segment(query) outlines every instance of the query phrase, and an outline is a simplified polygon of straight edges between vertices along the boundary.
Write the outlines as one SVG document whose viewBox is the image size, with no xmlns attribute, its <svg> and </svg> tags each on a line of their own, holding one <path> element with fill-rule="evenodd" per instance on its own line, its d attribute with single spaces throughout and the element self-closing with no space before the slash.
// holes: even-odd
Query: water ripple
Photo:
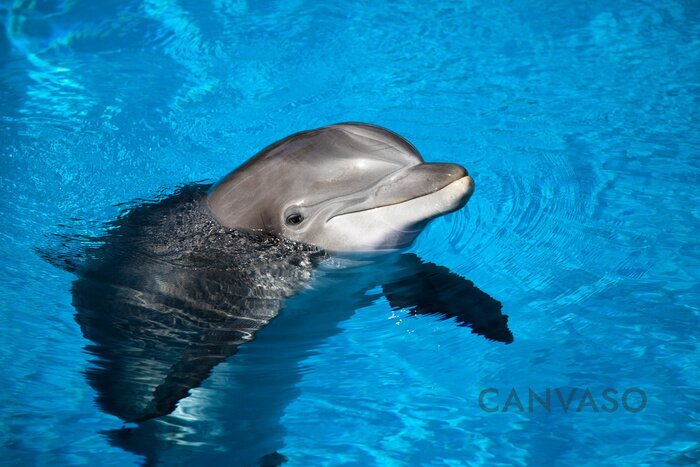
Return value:
<svg viewBox="0 0 700 467">
<path fill-rule="evenodd" d="M 0 203 L 2 237 L 0 361 L 5 369 L 0 417 L 4 425 L 1 460 L 31 463 L 86 463 L 109 456 L 114 462 L 138 463 L 114 438 L 97 432 L 120 428 L 119 422 L 97 410 L 82 374 L 89 363 L 70 303 L 71 276 L 51 268 L 33 252 L 52 234 L 95 238 L 130 200 L 154 198 L 186 182 L 217 179 L 267 144 L 296 131 L 340 121 L 368 121 L 391 128 L 413 141 L 426 159 L 463 163 L 476 180 L 476 191 L 467 208 L 433 222 L 412 249 L 419 256 L 462 275 L 502 304 L 515 338 L 513 345 L 496 345 L 448 321 L 393 308 L 376 290 L 367 292 L 373 303 L 333 326 L 334 331 L 315 345 L 278 327 L 223 365 L 166 425 L 148 434 L 206 450 L 228 430 L 251 434 L 238 444 L 261 449 L 270 447 L 236 422 L 266 399 L 283 415 L 281 424 L 264 428 L 286 443 L 283 454 L 300 465 L 332 460 L 360 463 L 507 463 L 536 464 L 613 461 L 632 464 L 698 460 L 693 408 L 697 406 L 698 315 L 700 254 L 697 243 L 699 182 L 700 10 L 686 2 L 582 2 L 571 4 L 524 0 L 505 5 L 443 1 L 424 8 L 412 2 L 244 2 L 231 0 L 130 2 L 128 1 L 18 2 L 0 6 L 0 184 L 8 195 Z M 643 386 L 650 400 L 642 414 L 484 414 L 477 406 L 481 388 L 608 387 Z M 238 384 L 259 388 L 260 399 L 226 400 Z M 299 366 L 286 369 L 276 355 L 298 356 Z M 277 375 L 293 390 L 276 401 Z M 335 309 L 332 297 L 315 302 L 315 309 Z"/>
</svg>

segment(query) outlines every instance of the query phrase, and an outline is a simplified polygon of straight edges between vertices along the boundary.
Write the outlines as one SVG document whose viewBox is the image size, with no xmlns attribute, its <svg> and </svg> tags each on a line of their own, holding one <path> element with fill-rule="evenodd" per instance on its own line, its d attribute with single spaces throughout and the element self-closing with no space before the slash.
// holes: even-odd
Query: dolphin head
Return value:
<svg viewBox="0 0 700 467">
<path fill-rule="evenodd" d="M 402 137 L 388 130 L 368 124 L 343 123 L 294 134 L 266 148 L 212 187 L 208 195 L 209 207 L 221 224 L 227 227 L 268 232 L 333 251 L 341 252 L 387 250 L 398 249 L 410 245 L 430 220 L 463 207 L 473 192 L 474 182 L 461 165 L 442 163 L 425 163 L 416 149 Z"/>
</svg>

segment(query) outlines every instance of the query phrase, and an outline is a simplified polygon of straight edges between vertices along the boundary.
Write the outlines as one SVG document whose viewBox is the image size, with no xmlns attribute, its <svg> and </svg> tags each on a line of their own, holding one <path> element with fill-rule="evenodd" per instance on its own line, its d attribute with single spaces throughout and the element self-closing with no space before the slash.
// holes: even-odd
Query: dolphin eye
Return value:
<svg viewBox="0 0 700 467">
<path fill-rule="evenodd" d="M 302 214 L 298 213 L 296 213 L 289 215 L 286 219 L 286 223 L 290 225 L 297 225 L 303 222 L 304 218 Z"/>
</svg>

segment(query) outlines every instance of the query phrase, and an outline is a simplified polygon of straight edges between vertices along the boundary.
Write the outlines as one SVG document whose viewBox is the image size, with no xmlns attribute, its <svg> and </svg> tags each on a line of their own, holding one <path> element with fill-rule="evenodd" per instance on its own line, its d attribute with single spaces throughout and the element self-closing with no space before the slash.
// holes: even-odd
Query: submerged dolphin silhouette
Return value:
<svg viewBox="0 0 700 467">
<path fill-rule="evenodd" d="M 430 220 L 464 206 L 473 190 L 473 182 L 462 167 L 452 164 L 425 163 L 410 143 L 390 131 L 366 124 L 341 124 L 293 135 L 268 147 L 214 186 L 191 185 L 160 201 L 138 205 L 113 222 L 107 234 L 87 250 L 85 259 L 71 268 L 78 276 L 72 289 L 76 318 L 86 338 L 93 342 L 86 349 L 96 357 L 87 375 L 102 409 L 128 422 L 141 422 L 171 413 L 180 401 L 205 380 L 216 365 L 232 355 L 280 312 L 286 300 L 313 285 L 332 298 L 337 286 L 324 287 L 315 277 L 317 266 L 344 268 L 353 263 L 360 272 L 351 274 L 356 297 L 379 286 L 393 308 L 407 309 L 413 315 L 433 314 L 452 319 L 489 339 L 509 343 L 513 339 L 500 303 L 448 269 L 399 251 L 410 244 Z M 343 252 L 360 252 L 397 249 L 399 253 L 348 258 Z"/>
</svg>

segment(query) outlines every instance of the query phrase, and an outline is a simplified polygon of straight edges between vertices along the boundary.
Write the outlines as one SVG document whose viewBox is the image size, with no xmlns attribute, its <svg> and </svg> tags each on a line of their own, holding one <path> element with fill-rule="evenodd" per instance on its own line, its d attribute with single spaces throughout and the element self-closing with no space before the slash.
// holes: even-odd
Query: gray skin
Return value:
<svg viewBox="0 0 700 467">
<path fill-rule="evenodd" d="M 145 456 L 148 462 L 182 463 L 188 455 L 199 461 L 249 464 L 265 453 L 273 453 L 281 443 L 280 417 L 294 394 L 299 362 L 326 338 L 339 331 L 338 324 L 383 296 L 392 308 L 406 310 L 409 315 L 437 315 L 488 339 L 508 343 L 513 339 L 500 303 L 460 276 L 408 253 L 370 255 L 371 261 L 347 260 L 329 252 L 395 250 L 409 245 L 432 218 L 463 207 L 473 190 L 473 182 L 462 167 L 452 164 L 424 163 L 414 147 L 393 132 L 366 124 L 341 124 L 293 135 L 263 150 L 214 186 L 189 185 L 158 201 L 136 204 L 110 224 L 108 232 L 75 254 L 46 254 L 47 260 L 78 275 L 72 289 L 77 321 L 90 344 L 85 349 L 94 359 L 86 374 L 101 408 L 125 421 L 139 423 L 137 428 L 107 432 L 111 443 Z M 207 379 L 216 366 L 233 356 L 265 327 L 268 343 L 248 352 L 248 357 L 260 355 L 253 367 L 246 368 L 223 390 L 213 391 L 206 405 L 197 408 L 202 417 L 179 418 L 172 411 Z M 299 223 L 290 221 L 296 214 L 304 217 Z M 184 432 L 192 436 L 181 447 Z"/>
<path fill-rule="evenodd" d="M 474 190 L 474 182 L 462 166 L 445 163 L 425 163 L 416 149 L 407 141 L 391 131 L 372 125 L 356 123 L 343 123 L 292 135 L 268 147 L 227 176 L 214 187 L 208 198 L 209 207 L 220 223 L 226 227 L 274 233 L 295 241 L 318 246 L 330 251 L 372 251 L 402 248 L 412 243 L 430 220 L 463 207 Z"/>
</svg>

